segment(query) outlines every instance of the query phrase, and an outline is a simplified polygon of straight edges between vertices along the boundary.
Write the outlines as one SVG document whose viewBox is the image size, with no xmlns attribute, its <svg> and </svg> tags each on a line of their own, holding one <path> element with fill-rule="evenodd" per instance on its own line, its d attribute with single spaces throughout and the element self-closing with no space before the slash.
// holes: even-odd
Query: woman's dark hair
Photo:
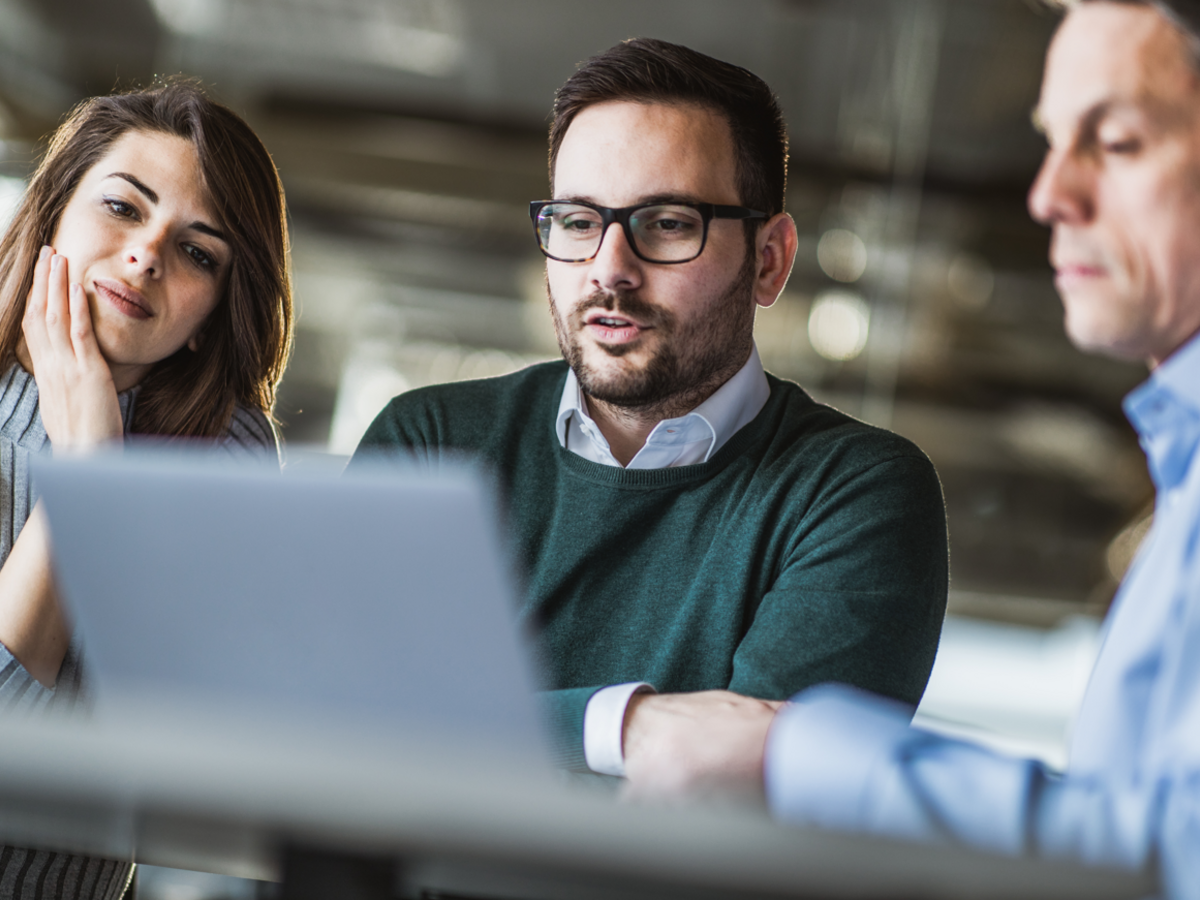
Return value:
<svg viewBox="0 0 1200 900">
<path fill-rule="evenodd" d="M 123 135 L 132 132 L 173 135 L 188 140 L 196 151 L 207 195 L 232 252 L 226 292 L 199 332 L 197 352 L 185 347 L 155 365 L 143 381 L 135 408 L 133 431 L 170 436 L 212 437 L 224 433 L 237 403 L 272 414 L 276 390 L 290 351 L 293 317 L 288 238 L 283 191 L 271 156 L 247 124 L 232 111 L 211 99 L 196 81 L 171 79 L 147 89 L 89 99 L 77 105 L 53 135 L 6 234 L 0 242 L 0 364 L 12 364 L 22 333 L 22 320 L 39 248 L 52 242 L 63 211 L 86 172 L 100 160 Z"/>
<path fill-rule="evenodd" d="M 549 166 L 552 183 L 555 163 L 563 138 L 575 116 L 585 107 L 607 101 L 679 104 L 695 104 L 714 111 L 729 123 L 735 152 L 737 182 L 741 204 L 774 215 L 784 210 L 788 148 L 786 127 L 776 98 L 764 81 L 749 71 L 679 45 L 655 39 L 639 38 L 628 40 L 582 62 L 556 94 L 550 136 Z"/>
</svg>

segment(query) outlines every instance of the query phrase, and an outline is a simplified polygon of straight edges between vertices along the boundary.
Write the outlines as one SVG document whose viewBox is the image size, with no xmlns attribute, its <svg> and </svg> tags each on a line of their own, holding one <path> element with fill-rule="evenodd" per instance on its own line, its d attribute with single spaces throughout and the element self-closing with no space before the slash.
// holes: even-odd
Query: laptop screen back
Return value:
<svg viewBox="0 0 1200 900">
<path fill-rule="evenodd" d="M 396 470 L 343 479 L 282 477 L 276 472 L 198 465 L 195 459 L 153 455 L 40 463 L 35 474 L 49 515 L 58 581 L 82 639 L 97 698 L 155 696 L 364 724 L 396 735 L 437 735 L 535 749 L 540 740 L 525 654 L 514 623 L 513 594 L 481 480 L 464 471 L 428 475 Z"/>
</svg>

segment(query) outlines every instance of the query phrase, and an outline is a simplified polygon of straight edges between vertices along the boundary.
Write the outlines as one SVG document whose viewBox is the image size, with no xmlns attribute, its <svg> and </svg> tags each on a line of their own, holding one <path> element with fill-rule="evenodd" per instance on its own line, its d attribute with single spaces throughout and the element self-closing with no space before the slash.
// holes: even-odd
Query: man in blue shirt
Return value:
<svg viewBox="0 0 1200 900">
<path fill-rule="evenodd" d="M 631 754 L 628 774 L 632 793 L 667 793 L 723 786 L 762 786 L 774 815 L 786 821 L 971 845 L 1011 854 L 1027 853 L 1139 868 L 1156 862 L 1172 897 L 1200 897 L 1200 458 L 1200 30 L 1200 4 L 1192 0 L 1072 2 L 1050 48 L 1036 119 L 1050 146 L 1028 200 L 1032 216 L 1052 228 L 1051 256 L 1069 337 L 1079 348 L 1149 362 L 1152 377 L 1126 399 L 1125 410 L 1138 431 L 1158 492 L 1154 526 L 1115 601 L 1103 646 L 1078 720 L 1067 773 L 1057 777 L 1034 761 L 1011 758 L 910 727 L 912 709 L 840 686 L 824 686 L 799 694 L 776 713 L 770 706 L 727 695 L 724 714 L 702 720 L 679 717 L 661 755 Z M 626 742 L 639 736 L 627 727 Z"/>
</svg>

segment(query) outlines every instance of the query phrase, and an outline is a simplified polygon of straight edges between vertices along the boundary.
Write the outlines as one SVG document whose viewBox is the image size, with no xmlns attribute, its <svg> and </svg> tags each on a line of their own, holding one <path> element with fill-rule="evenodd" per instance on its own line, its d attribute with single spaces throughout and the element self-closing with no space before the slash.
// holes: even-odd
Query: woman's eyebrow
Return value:
<svg viewBox="0 0 1200 900">
<path fill-rule="evenodd" d="M 115 172 L 110 174 L 106 177 L 113 178 L 119 178 L 126 181 L 147 197 L 151 203 L 156 204 L 160 201 L 157 193 L 135 176 L 124 172 Z"/>
<path fill-rule="evenodd" d="M 194 230 L 228 243 L 228 239 L 224 233 L 211 226 L 199 221 L 193 221 L 188 227 Z"/>
</svg>

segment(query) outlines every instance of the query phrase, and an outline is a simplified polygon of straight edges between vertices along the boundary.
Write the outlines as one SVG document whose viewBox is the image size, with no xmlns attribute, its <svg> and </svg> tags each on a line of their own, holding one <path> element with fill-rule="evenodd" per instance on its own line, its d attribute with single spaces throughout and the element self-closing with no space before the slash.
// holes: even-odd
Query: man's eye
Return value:
<svg viewBox="0 0 1200 900">
<path fill-rule="evenodd" d="M 681 237 L 688 236 L 694 233 L 698 227 L 697 223 L 688 220 L 668 217 L 661 217 L 645 223 L 642 227 L 649 234 L 662 237 Z"/>
<path fill-rule="evenodd" d="M 580 232 L 585 232 L 595 227 L 596 223 L 587 219 L 577 218 L 563 219 L 560 226 L 569 231 Z"/>
<path fill-rule="evenodd" d="M 663 218 L 649 224 L 649 226 L 660 232 L 666 232 L 681 231 L 690 227 L 688 223 L 674 219 L 669 219 Z"/>
<path fill-rule="evenodd" d="M 1124 140 L 1102 142 L 1103 151 L 1111 154 L 1126 155 L 1137 152 L 1140 148 L 1140 143 L 1135 139 L 1128 139 Z"/>
</svg>

